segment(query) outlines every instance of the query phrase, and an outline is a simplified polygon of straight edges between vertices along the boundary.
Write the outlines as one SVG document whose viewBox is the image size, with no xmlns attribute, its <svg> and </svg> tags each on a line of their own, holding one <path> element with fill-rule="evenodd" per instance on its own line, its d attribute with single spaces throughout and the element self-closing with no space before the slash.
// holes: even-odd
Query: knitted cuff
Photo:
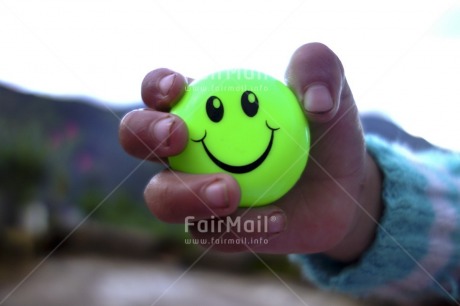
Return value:
<svg viewBox="0 0 460 306">
<path fill-rule="evenodd" d="M 445 201 L 447 193 L 433 185 L 432 176 L 440 170 L 434 169 L 428 159 L 422 154 L 420 158 L 399 145 L 389 144 L 376 136 L 368 136 L 366 140 L 368 152 L 375 160 L 381 170 L 383 176 L 382 187 L 383 214 L 377 225 L 376 237 L 372 245 L 357 262 L 348 265 L 340 263 L 320 254 L 307 255 L 301 254 L 290 255 L 291 259 L 300 265 L 306 277 L 321 288 L 342 292 L 357 296 L 380 295 L 407 296 L 414 292 L 420 293 L 425 288 L 431 288 L 435 291 L 440 291 L 448 295 L 452 293 L 452 281 L 439 275 L 440 270 L 447 266 L 452 254 L 446 250 L 452 242 L 448 236 L 456 227 L 458 233 L 457 221 L 452 219 L 459 215 L 459 211 L 452 211 L 451 207 L 440 207 L 433 202 Z"/>
</svg>

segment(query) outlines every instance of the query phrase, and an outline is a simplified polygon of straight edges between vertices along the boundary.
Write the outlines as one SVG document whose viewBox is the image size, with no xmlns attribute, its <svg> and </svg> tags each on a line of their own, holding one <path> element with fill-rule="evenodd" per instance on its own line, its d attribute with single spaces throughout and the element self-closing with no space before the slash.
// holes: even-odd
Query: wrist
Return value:
<svg viewBox="0 0 460 306">
<path fill-rule="evenodd" d="M 357 198 L 353 200 L 357 206 L 354 221 L 349 232 L 340 243 L 330 250 L 324 253 L 333 259 L 343 262 L 352 262 L 358 260 L 361 255 L 367 250 L 374 240 L 375 234 L 382 211 L 381 190 L 381 174 L 379 169 L 372 157 L 366 154 L 365 165 L 365 172 L 362 184 Z"/>
</svg>

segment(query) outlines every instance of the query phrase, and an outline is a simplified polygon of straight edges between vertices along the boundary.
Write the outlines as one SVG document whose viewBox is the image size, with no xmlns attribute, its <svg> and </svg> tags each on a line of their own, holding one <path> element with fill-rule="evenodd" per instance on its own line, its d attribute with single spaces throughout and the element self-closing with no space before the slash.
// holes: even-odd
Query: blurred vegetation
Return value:
<svg viewBox="0 0 460 306">
<path fill-rule="evenodd" d="M 90 156 L 85 160 L 78 160 L 78 145 L 85 140 L 75 125 L 70 124 L 50 133 L 45 133 L 42 125 L 38 122 L 26 122 L 19 125 L 0 117 L 0 133 L 3 144 L 0 148 L 0 196 L 5 210 L 10 213 L 3 214 L 3 223 L 12 226 L 18 225 L 21 210 L 29 201 L 38 200 L 58 204 L 74 204 L 83 217 L 90 214 L 93 219 L 126 227 L 133 227 L 153 231 L 157 234 L 172 234 L 162 223 L 156 222 L 143 203 L 139 203 L 139 196 L 133 194 L 122 186 L 109 194 L 100 182 L 97 166 L 93 166 Z M 76 197 L 70 192 L 76 180 L 72 177 L 72 167 L 79 163 L 79 167 L 83 167 L 84 173 L 77 179 L 82 187 Z"/>
<path fill-rule="evenodd" d="M 183 231 L 166 230 L 165 225 L 155 220 L 144 205 L 142 197 L 142 191 L 148 179 L 159 168 L 146 163 L 131 175 L 131 171 L 137 167 L 140 161 L 134 160 L 124 153 L 118 143 L 118 127 L 119 119 L 125 111 L 114 112 L 91 105 L 83 101 L 61 101 L 47 97 L 24 94 L 0 86 L 0 234 L 12 229 L 22 231 L 24 216 L 30 203 L 38 202 L 45 207 L 48 213 L 37 217 L 47 217 L 48 235 L 53 236 L 59 231 L 69 232 L 84 218 L 88 216 L 90 220 L 123 228 L 135 228 L 150 232 L 157 237 L 168 234 L 171 239 L 178 239 L 184 236 Z M 131 177 L 123 184 L 119 184 L 129 175 Z"/>
<path fill-rule="evenodd" d="M 19 220 L 19 213 L 21 206 L 31 199 L 38 193 L 47 173 L 47 153 L 45 148 L 41 145 L 40 140 L 43 138 L 41 128 L 35 124 L 26 124 L 20 127 L 11 126 L 6 120 L 0 120 L 0 130 L 2 142 L 2 146 L 0 146 L 0 198 L 3 204 L 2 206 L 1 223 L 8 225 L 15 225 Z"/>
</svg>

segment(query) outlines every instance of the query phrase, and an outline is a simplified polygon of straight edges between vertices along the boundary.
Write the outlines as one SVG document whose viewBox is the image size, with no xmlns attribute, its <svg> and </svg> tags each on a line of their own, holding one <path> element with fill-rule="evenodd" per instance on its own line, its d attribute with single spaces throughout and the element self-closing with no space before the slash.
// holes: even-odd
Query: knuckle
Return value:
<svg viewBox="0 0 460 306">
<path fill-rule="evenodd" d="M 144 192 L 144 198 L 146 202 L 149 209 L 153 215 L 161 221 L 170 223 L 175 221 L 177 219 L 176 214 L 173 209 L 174 205 L 173 197 L 176 191 L 171 189 L 173 189 L 171 185 L 162 182 L 162 178 L 163 174 L 160 173 L 153 177 L 151 181 L 148 184 Z"/>
</svg>

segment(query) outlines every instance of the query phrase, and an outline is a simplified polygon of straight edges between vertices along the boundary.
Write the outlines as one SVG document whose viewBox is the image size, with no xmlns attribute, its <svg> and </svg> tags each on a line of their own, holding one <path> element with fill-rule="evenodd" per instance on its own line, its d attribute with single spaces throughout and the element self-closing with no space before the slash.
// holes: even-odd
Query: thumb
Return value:
<svg viewBox="0 0 460 306">
<path fill-rule="evenodd" d="M 340 106 L 342 90 L 345 82 L 343 66 L 337 56 L 325 45 L 318 43 L 311 43 L 299 47 L 294 53 L 289 64 L 286 74 L 286 79 L 288 84 L 294 91 L 297 96 L 298 100 L 302 102 L 306 113 L 310 120 L 322 122 L 326 122 L 335 117 Z"/>
<path fill-rule="evenodd" d="M 357 108 L 344 74 L 344 68 L 336 54 L 325 45 L 318 43 L 312 43 L 301 46 L 295 51 L 287 68 L 286 77 L 287 82 L 303 106 L 309 121 L 312 142 L 310 154 L 314 163 L 322 165 L 323 170 L 327 169 L 330 174 L 339 176 L 351 173 L 350 165 L 359 165 L 363 158 L 364 148 L 363 135 Z M 310 173 L 317 174 L 322 171 L 314 171 L 310 168 Z M 312 163 L 310 167 L 316 167 Z"/>
</svg>

